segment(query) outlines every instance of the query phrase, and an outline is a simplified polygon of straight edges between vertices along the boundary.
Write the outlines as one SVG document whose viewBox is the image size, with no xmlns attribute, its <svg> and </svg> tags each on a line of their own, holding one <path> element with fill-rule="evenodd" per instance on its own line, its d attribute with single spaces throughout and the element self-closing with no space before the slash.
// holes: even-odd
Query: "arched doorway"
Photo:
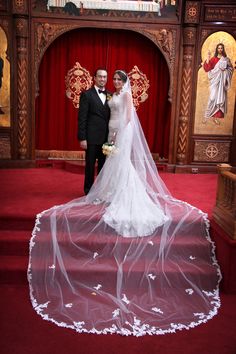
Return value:
<svg viewBox="0 0 236 354">
<path fill-rule="evenodd" d="M 39 72 L 39 95 L 36 100 L 36 150 L 62 150 L 71 151 L 80 150 L 79 144 L 77 140 L 77 111 L 65 94 L 65 76 L 77 61 L 92 74 L 97 67 L 105 66 L 109 72 L 108 88 L 112 90 L 112 74 L 115 69 L 119 68 L 129 72 L 136 64 L 149 80 L 150 86 L 148 91 L 149 97 L 139 108 L 138 114 L 151 151 L 158 154 L 162 157 L 168 157 L 170 120 L 170 104 L 168 100 L 169 81 L 169 72 L 167 64 L 163 55 L 154 43 L 142 35 L 132 31 L 83 28 L 68 32 L 57 38 L 46 51 L 40 65 Z"/>
</svg>

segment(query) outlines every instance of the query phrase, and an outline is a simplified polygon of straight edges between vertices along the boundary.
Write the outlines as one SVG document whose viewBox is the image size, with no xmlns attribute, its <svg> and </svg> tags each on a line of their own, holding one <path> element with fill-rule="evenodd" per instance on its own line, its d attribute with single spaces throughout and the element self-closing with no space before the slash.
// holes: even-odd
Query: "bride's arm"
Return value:
<svg viewBox="0 0 236 354">
<path fill-rule="evenodd" d="M 125 92 L 124 97 L 124 107 L 125 123 L 127 124 L 131 121 L 133 105 L 132 96 L 127 92 Z"/>
</svg>

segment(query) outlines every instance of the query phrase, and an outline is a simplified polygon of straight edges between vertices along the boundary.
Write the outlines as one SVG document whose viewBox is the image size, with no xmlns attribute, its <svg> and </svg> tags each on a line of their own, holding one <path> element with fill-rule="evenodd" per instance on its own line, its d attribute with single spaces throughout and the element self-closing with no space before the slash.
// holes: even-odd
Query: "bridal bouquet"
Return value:
<svg viewBox="0 0 236 354">
<path fill-rule="evenodd" d="M 109 143 L 107 142 L 103 144 L 102 147 L 102 151 L 104 155 L 108 156 L 115 152 L 116 148 L 114 143 L 113 142 Z"/>
</svg>

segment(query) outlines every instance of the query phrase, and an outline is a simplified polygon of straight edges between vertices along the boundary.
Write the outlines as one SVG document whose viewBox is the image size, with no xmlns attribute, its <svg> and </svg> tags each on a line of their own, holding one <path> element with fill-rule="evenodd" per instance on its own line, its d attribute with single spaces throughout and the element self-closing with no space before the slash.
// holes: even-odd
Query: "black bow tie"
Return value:
<svg viewBox="0 0 236 354">
<path fill-rule="evenodd" d="M 106 95 L 106 91 L 104 90 L 98 89 L 98 92 L 99 94 L 102 93 Z"/>
</svg>

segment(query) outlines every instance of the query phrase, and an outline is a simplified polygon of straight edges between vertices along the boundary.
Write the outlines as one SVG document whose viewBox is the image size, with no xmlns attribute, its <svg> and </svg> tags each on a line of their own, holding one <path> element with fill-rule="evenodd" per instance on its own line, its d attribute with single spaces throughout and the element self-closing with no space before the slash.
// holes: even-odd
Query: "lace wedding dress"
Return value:
<svg viewBox="0 0 236 354">
<path fill-rule="evenodd" d="M 220 305 L 219 292 L 219 285 L 221 274 L 215 257 L 214 246 L 209 237 L 209 223 L 206 214 L 185 202 L 173 198 L 159 176 L 148 147 L 132 102 L 129 80 L 119 95 L 114 94 L 109 103 L 111 110 L 111 116 L 109 128 L 109 140 L 115 140 L 115 150 L 107 159 L 105 164 L 88 195 L 74 200 L 66 204 L 53 207 L 38 214 L 30 243 L 30 254 L 28 274 L 32 304 L 35 309 L 43 318 L 63 327 L 71 328 L 80 333 L 114 333 L 139 336 L 147 334 L 161 334 L 174 332 L 178 329 L 188 329 L 205 322 L 216 315 Z"/>
<path fill-rule="evenodd" d="M 103 201 L 110 202 L 103 215 L 103 220 L 109 225 L 117 231 L 117 233 L 125 237 L 140 236 L 146 236 L 152 234 L 155 229 L 169 219 L 164 213 L 157 200 L 153 200 L 151 195 L 147 193 L 145 182 L 141 179 L 132 162 L 132 147 L 133 123 L 130 116 L 131 114 L 130 110 L 128 93 L 123 92 L 118 95 L 114 94 L 113 98 L 110 102 L 111 114 L 111 118 L 109 124 L 109 142 L 115 139 L 115 143 L 116 149 L 106 162 L 106 167 L 97 182 L 101 186 L 105 186 L 100 191 L 99 198 Z M 97 184 L 95 188 L 97 194 Z M 91 195 L 93 199 L 93 191 Z"/>
</svg>

